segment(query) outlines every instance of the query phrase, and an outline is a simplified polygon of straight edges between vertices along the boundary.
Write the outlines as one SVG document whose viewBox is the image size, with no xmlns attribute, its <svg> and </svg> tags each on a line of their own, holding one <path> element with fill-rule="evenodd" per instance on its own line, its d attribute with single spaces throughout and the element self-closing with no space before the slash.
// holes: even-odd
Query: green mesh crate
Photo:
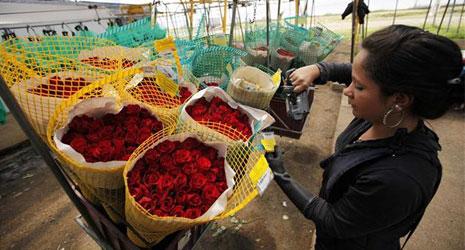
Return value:
<svg viewBox="0 0 465 250">
<path fill-rule="evenodd" d="M 202 87 L 211 86 L 219 86 L 226 89 L 230 76 L 236 67 L 237 68 L 240 64 L 240 58 L 246 55 L 246 53 L 240 50 L 228 47 L 213 45 L 215 46 L 197 48 L 194 52 L 189 63 L 189 68 L 194 76 L 199 79 Z"/>
</svg>

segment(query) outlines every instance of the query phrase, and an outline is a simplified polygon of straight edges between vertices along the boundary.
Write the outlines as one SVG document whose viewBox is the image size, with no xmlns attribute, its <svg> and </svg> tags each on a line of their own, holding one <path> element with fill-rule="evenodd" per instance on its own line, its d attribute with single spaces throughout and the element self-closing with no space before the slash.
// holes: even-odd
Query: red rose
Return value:
<svg viewBox="0 0 465 250">
<path fill-rule="evenodd" d="M 97 146 L 89 146 L 91 147 L 87 147 L 85 152 L 83 154 L 87 162 L 97 162 L 101 155 L 101 149 Z"/>
<path fill-rule="evenodd" d="M 165 197 L 162 201 L 161 199 L 160 209 L 165 212 L 168 213 L 171 211 L 174 205 L 174 201 L 172 197 Z"/>
<path fill-rule="evenodd" d="M 139 200 L 138 201 L 139 204 L 147 210 L 149 210 L 154 207 L 153 206 L 152 199 L 148 197 L 144 197 L 146 196 L 143 197 Z"/>
<path fill-rule="evenodd" d="M 206 176 L 200 173 L 196 173 L 191 176 L 190 183 L 189 183 L 192 188 L 196 189 L 200 189 L 207 183 L 207 179 Z"/>
<path fill-rule="evenodd" d="M 181 205 L 183 205 L 188 201 L 186 192 L 182 191 L 178 191 L 175 196 L 175 200 L 176 204 Z"/>
<path fill-rule="evenodd" d="M 130 192 L 136 200 L 138 200 L 145 196 L 148 197 L 151 195 L 149 190 L 145 185 L 141 184 L 133 189 L 131 193 L 131 190 Z"/>
<path fill-rule="evenodd" d="M 97 143 L 100 139 L 99 132 L 97 131 L 89 133 L 86 135 L 86 139 L 90 142 L 93 143 Z"/>
<path fill-rule="evenodd" d="M 191 151 L 190 149 L 190 153 L 193 160 L 197 160 L 202 154 L 202 152 L 201 151 L 196 149 L 192 149 Z"/>
<path fill-rule="evenodd" d="M 125 106 L 122 111 L 122 112 L 127 114 L 129 115 L 133 115 L 137 114 L 141 111 L 141 107 L 138 105 L 134 105 L 130 104 L 130 105 Z"/>
<path fill-rule="evenodd" d="M 78 133 L 72 132 L 68 132 L 64 134 L 61 140 L 64 144 L 68 144 L 69 145 L 74 138 L 77 134 Z"/>
<path fill-rule="evenodd" d="M 188 138 L 187 138 L 182 142 L 180 146 L 185 149 L 191 150 L 196 148 L 197 147 L 201 144 L 201 142 L 194 138 L 190 137 Z"/>
<path fill-rule="evenodd" d="M 112 142 L 109 140 L 102 140 L 97 143 L 97 146 L 100 150 L 100 156 L 99 158 L 95 157 L 98 159 L 103 162 L 109 161 L 112 159 L 113 147 Z"/>
<path fill-rule="evenodd" d="M 126 143 L 133 145 L 138 145 L 138 141 L 137 141 L 138 139 L 137 132 L 129 132 L 129 130 L 126 134 L 125 139 Z"/>
<path fill-rule="evenodd" d="M 206 175 L 208 182 L 215 182 L 217 178 L 215 173 L 211 171 L 208 171 L 206 174 Z"/>
<path fill-rule="evenodd" d="M 192 161 L 191 155 L 189 150 L 181 149 L 179 149 L 174 152 L 174 158 L 176 162 L 177 163 L 181 163 L 179 164 L 186 163 Z"/>
<path fill-rule="evenodd" d="M 167 171 L 172 168 L 175 168 L 175 162 L 173 158 L 169 154 L 165 154 L 161 156 L 160 161 L 161 166 L 167 170 Z"/>
<path fill-rule="evenodd" d="M 187 204 L 191 207 L 197 207 L 201 205 L 202 205 L 202 200 L 200 196 L 200 195 L 193 193 L 195 194 L 187 194 Z"/>
<path fill-rule="evenodd" d="M 210 203 L 212 203 L 217 200 L 221 193 L 218 189 L 215 184 L 212 184 L 208 183 L 203 187 L 202 196 L 203 199 Z"/>
<path fill-rule="evenodd" d="M 158 160 L 160 157 L 160 152 L 153 148 L 148 150 L 147 150 L 144 155 L 144 159 L 147 164 L 158 161 Z"/>
<path fill-rule="evenodd" d="M 104 125 L 111 125 L 115 124 L 116 120 L 115 122 L 115 116 L 117 115 L 110 113 L 105 114 L 102 118 L 102 119 L 104 123 Z"/>
<path fill-rule="evenodd" d="M 114 137 L 113 134 L 114 129 L 113 125 L 107 125 L 103 127 L 100 131 L 100 138 L 103 139 L 112 139 Z"/>
<path fill-rule="evenodd" d="M 158 216 L 161 217 L 169 216 L 169 213 L 166 212 L 160 209 L 157 209 L 156 211 L 155 209 L 153 214 Z"/>
<path fill-rule="evenodd" d="M 87 142 L 85 138 L 79 135 L 76 135 L 72 140 L 70 144 L 71 147 L 78 152 L 82 154 L 83 153 L 86 151 L 87 146 Z"/>
<path fill-rule="evenodd" d="M 197 172 L 197 169 L 194 163 L 190 162 L 185 164 L 184 164 L 182 168 L 182 170 L 186 175 L 190 175 Z"/>
<path fill-rule="evenodd" d="M 157 186 L 156 185 L 160 177 L 158 174 L 159 173 L 147 173 L 145 176 L 145 184 L 149 187 Z"/>
<path fill-rule="evenodd" d="M 104 125 L 103 121 L 99 119 L 93 119 L 91 123 L 90 124 L 90 130 L 93 131 L 97 131 L 101 129 Z"/>
<path fill-rule="evenodd" d="M 178 206 L 174 206 L 173 208 L 170 212 L 170 214 L 171 216 L 182 217 L 184 213 L 184 207 L 180 205 L 176 205 Z"/>
<path fill-rule="evenodd" d="M 177 189 L 184 187 L 187 183 L 187 179 L 188 179 L 186 175 L 181 173 L 178 173 L 175 179 L 175 184 Z"/>
<path fill-rule="evenodd" d="M 179 94 L 181 103 L 184 103 L 192 94 L 189 90 L 189 89 L 185 87 L 181 87 L 179 92 L 180 92 Z"/>
<path fill-rule="evenodd" d="M 207 157 L 211 160 L 215 160 L 217 157 L 217 150 L 215 148 L 209 147 L 208 146 L 204 148 L 203 152 L 206 156 Z"/>
<path fill-rule="evenodd" d="M 137 142 L 139 144 L 141 144 L 147 139 L 151 136 L 151 130 L 148 128 L 142 127 L 139 131 Z"/>
<path fill-rule="evenodd" d="M 167 192 L 174 188 L 174 184 L 175 184 L 173 177 L 172 177 L 169 175 L 162 175 L 164 176 L 160 176 L 157 183 L 157 192 Z"/>
<path fill-rule="evenodd" d="M 221 182 L 217 182 L 216 185 L 216 186 L 221 193 L 225 191 L 228 187 L 227 188 L 227 183 L 224 181 L 219 181 Z"/>
<path fill-rule="evenodd" d="M 176 178 L 180 173 L 181 175 L 181 169 L 175 167 L 173 168 L 172 168 L 168 170 L 168 174 L 172 176 L 175 180 Z"/>
<path fill-rule="evenodd" d="M 211 161 L 207 158 L 202 156 L 200 157 L 196 160 L 197 167 L 202 170 L 205 171 L 207 171 L 211 166 Z"/>
<path fill-rule="evenodd" d="M 169 153 L 174 150 L 176 146 L 174 142 L 167 140 L 166 140 L 161 143 L 157 145 L 157 149 L 162 153 Z"/>
<path fill-rule="evenodd" d="M 199 208 L 201 209 L 201 214 L 203 214 L 208 211 L 208 209 L 212 206 L 210 205 L 211 206 L 207 205 L 203 205 Z"/>
<path fill-rule="evenodd" d="M 197 104 L 197 103 L 193 105 L 192 110 L 192 115 L 194 116 L 198 116 L 203 114 L 207 111 L 207 107 L 201 104 Z"/>
<path fill-rule="evenodd" d="M 190 208 L 188 209 L 184 212 L 183 217 L 190 218 L 190 219 L 194 219 L 200 216 L 201 214 L 201 210 L 198 208 Z"/>
</svg>

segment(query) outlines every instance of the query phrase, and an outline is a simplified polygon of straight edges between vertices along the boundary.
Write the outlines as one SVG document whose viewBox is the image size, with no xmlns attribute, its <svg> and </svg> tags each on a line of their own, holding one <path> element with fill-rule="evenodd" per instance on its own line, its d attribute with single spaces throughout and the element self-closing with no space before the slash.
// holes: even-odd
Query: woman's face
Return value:
<svg viewBox="0 0 465 250">
<path fill-rule="evenodd" d="M 364 69 L 365 62 L 368 55 L 368 50 L 362 49 L 355 58 L 352 68 L 352 81 L 349 87 L 345 88 L 343 93 L 348 97 L 348 102 L 352 107 L 354 116 L 360 118 L 367 120 L 373 123 L 381 122 L 385 112 L 392 104 L 389 98 L 384 97 L 381 93 L 380 87 L 371 79 L 368 76 Z"/>
</svg>

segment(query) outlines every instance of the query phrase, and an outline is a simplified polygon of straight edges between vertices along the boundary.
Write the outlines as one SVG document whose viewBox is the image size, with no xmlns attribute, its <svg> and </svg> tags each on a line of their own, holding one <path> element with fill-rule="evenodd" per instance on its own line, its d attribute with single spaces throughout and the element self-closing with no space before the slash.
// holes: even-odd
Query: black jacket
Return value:
<svg viewBox="0 0 465 250">
<path fill-rule="evenodd" d="M 358 138 L 372 125 L 363 119 L 354 119 L 337 140 L 335 153 L 327 159 L 321 162 L 321 166 L 324 170 L 322 186 L 318 197 L 302 189 L 287 173 L 275 175 L 275 180 L 306 217 L 316 223 L 317 233 L 316 249 L 400 249 L 399 239 L 413 229 L 421 218 L 427 205 L 435 194 L 441 178 L 441 165 L 437 156 L 440 146 L 436 134 L 420 122 L 415 130 L 409 133 L 404 129 L 398 129 L 393 137 L 376 140 L 357 142 Z M 350 65 L 320 64 L 322 82 L 329 80 L 350 81 Z"/>
<path fill-rule="evenodd" d="M 369 122 L 356 118 L 338 138 L 335 153 L 320 164 L 324 168 L 323 181 L 319 198 L 314 199 L 310 206 L 306 210 L 304 215 L 315 222 L 317 229 L 317 249 L 400 249 L 399 239 L 410 231 L 420 219 L 436 191 L 441 177 L 441 166 L 436 154 L 440 147 L 436 135 L 421 122 L 415 130 L 409 133 L 404 129 L 399 129 L 393 137 L 379 140 L 356 142 L 357 138 L 371 126 Z"/>
</svg>

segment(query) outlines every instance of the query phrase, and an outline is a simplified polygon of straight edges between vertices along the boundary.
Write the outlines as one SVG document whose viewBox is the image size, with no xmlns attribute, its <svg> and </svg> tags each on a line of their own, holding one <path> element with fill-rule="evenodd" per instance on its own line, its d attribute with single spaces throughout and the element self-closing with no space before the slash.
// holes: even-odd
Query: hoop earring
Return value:
<svg viewBox="0 0 465 250">
<path fill-rule="evenodd" d="M 397 105 L 396 105 L 392 107 L 387 111 L 385 113 L 383 119 L 383 125 L 384 125 L 389 128 L 394 128 L 400 125 L 402 122 L 404 118 L 404 111 Z M 390 115 L 392 115 L 395 110 L 398 109 L 401 115 L 399 121 L 392 125 L 389 125 L 388 126 L 387 121 Z"/>
</svg>

